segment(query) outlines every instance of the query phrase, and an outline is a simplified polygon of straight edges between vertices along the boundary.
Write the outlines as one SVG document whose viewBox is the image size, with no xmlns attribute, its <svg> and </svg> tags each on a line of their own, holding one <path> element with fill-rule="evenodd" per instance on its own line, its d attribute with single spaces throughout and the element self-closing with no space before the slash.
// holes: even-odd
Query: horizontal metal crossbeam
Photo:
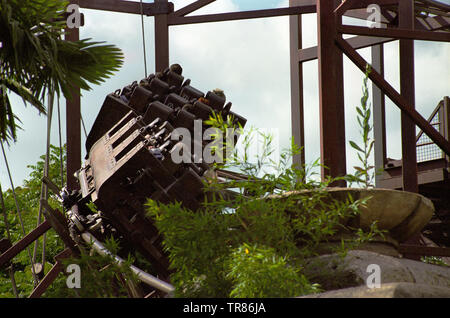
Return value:
<svg viewBox="0 0 450 318">
<path fill-rule="evenodd" d="M 390 42 L 395 40 L 391 38 L 372 37 L 364 36 L 356 36 L 351 38 L 346 39 L 351 46 L 355 49 L 359 49 Z M 305 62 L 317 59 L 318 55 L 318 51 L 317 45 L 313 47 L 306 48 L 304 49 L 298 50 L 298 62 Z"/>
<path fill-rule="evenodd" d="M 32 231 L 11 247 L 4 253 L 0 255 L 0 267 L 1 267 L 8 262 L 29 245 L 51 228 L 50 223 L 46 220 L 38 226 Z"/>
<path fill-rule="evenodd" d="M 172 2 L 164 3 L 142 3 L 142 13 L 141 10 L 141 3 L 136 1 L 112 0 L 70 0 L 70 3 L 77 4 L 82 8 L 100 10 L 133 14 L 143 14 L 148 16 L 152 16 L 160 14 L 167 14 L 173 12 L 174 6 Z"/>
<path fill-rule="evenodd" d="M 398 107 L 410 117 L 412 121 L 430 137 L 447 155 L 450 155 L 450 142 L 445 139 L 436 129 L 413 108 L 406 102 L 405 98 L 398 93 L 376 70 L 372 69 L 373 70 L 369 73 L 369 77 Z M 336 39 L 336 43 L 343 52 L 360 70 L 364 72 L 367 64 L 368 64 L 344 39 Z"/>
<path fill-rule="evenodd" d="M 446 32 L 434 32 L 430 31 L 414 30 L 399 28 L 371 28 L 356 26 L 342 25 L 337 27 L 337 32 L 344 34 L 350 34 L 367 36 L 380 37 L 389 37 L 399 39 L 407 39 L 418 40 L 433 41 L 450 42 L 450 33 Z"/>
<path fill-rule="evenodd" d="M 217 22 L 237 20 L 248 19 L 273 17 L 291 15 L 295 15 L 312 13 L 316 13 L 316 5 L 303 5 L 305 6 L 300 6 L 284 8 L 268 9 L 247 11 L 223 13 L 202 15 L 184 16 L 168 15 L 168 25 L 177 25 L 201 23 Z"/>
</svg>

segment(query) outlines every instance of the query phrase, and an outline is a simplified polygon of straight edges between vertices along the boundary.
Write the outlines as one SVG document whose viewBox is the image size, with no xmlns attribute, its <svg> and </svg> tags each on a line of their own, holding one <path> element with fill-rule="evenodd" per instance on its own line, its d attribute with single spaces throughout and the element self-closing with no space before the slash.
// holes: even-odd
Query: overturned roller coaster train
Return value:
<svg viewBox="0 0 450 318">
<path fill-rule="evenodd" d="M 246 119 L 230 111 L 231 103 L 226 103 L 225 96 L 218 91 L 210 91 L 206 94 L 191 86 L 189 79 L 183 79 L 181 66 L 174 64 L 163 72 L 151 75 L 139 83 L 135 82 L 107 96 L 86 140 L 87 157 L 83 166 L 76 174 L 80 185 L 80 190 L 62 193 L 64 206 L 68 210 L 69 228 L 65 242 L 69 240 L 80 241 L 80 236 L 86 229 L 101 239 L 112 233 L 131 249 L 136 249 L 150 261 L 159 277 L 166 280 L 169 276 L 169 261 L 162 247 L 162 239 L 153 223 L 145 214 L 144 204 L 148 198 L 164 203 L 178 201 L 188 208 L 196 210 L 203 200 L 202 179 L 211 166 L 196 159 L 186 163 L 175 163 L 172 159 L 171 152 L 176 151 L 182 141 L 172 140 L 171 135 L 174 129 L 181 127 L 193 132 L 195 120 L 206 120 L 214 112 L 225 116 L 232 115 L 236 123 L 245 126 Z M 88 206 L 92 201 L 101 213 L 94 213 Z M 202 122 L 202 130 L 210 127 Z"/>
</svg>

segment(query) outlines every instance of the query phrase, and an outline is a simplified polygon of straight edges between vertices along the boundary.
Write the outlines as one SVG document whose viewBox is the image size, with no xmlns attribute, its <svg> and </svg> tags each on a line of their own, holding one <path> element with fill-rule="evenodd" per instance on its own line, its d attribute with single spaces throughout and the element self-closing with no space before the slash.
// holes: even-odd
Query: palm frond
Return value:
<svg viewBox="0 0 450 318">
<path fill-rule="evenodd" d="M 10 90 L 22 97 L 24 101 L 29 102 L 41 112 L 45 112 L 43 102 L 47 93 L 62 94 L 70 100 L 72 87 L 79 87 L 84 90 L 90 90 L 92 84 L 97 85 L 103 82 L 123 65 L 123 52 L 115 46 L 93 41 L 86 39 L 74 42 L 67 42 L 62 39 L 65 33 L 65 22 L 62 18 L 68 2 L 64 0 L 0 0 L 0 77 L 3 85 L 1 107 L 0 116 L 7 116 L 0 118 L 0 139 L 8 135 L 15 140 L 14 117 L 7 117 L 8 111 L 13 115 L 7 92 Z"/>
<path fill-rule="evenodd" d="M 17 130 L 22 128 L 16 123 L 21 121 L 13 112 L 9 98 L 6 92 L 8 88 L 4 85 L 0 83 L 0 140 L 6 141 L 8 145 L 10 141 L 17 141 Z"/>
</svg>

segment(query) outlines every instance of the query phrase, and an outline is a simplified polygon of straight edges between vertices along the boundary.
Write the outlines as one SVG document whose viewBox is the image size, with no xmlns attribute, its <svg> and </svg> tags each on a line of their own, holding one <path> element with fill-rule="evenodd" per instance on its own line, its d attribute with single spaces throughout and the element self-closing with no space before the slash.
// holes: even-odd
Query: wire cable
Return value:
<svg viewBox="0 0 450 318">
<path fill-rule="evenodd" d="M 147 78 L 147 66 L 146 55 L 145 36 L 144 24 L 143 5 L 142 0 L 140 0 L 140 6 L 141 24 L 142 35 L 143 47 L 143 52 L 144 64 L 145 78 Z"/>
<path fill-rule="evenodd" d="M 48 94 L 48 101 L 47 124 L 46 149 L 44 166 L 43 171 L 43 177 L 49 177 L 50 148 L 51 140 L 51 126 L 53 110 L 54 98 L 54 91 Z M 42 263 L 41 261 L 42 268 L 42 272 L 44 272 L 45 265 L 46 241 L 46 232 L 43 236 L 42 249 Z M 41 185 L 40 203 L 44 199 L 47 200 L 48 198 L 48 188 L 46 184 L 42 181 Z M 36 227 L 41 224 L 43 207 L 41 203 L 39 205 L 38 218 Z M 36 240 L 34 245 L 33 256 L 33 262 L 37 261 L 36 260 L 37 252 L 38 240 Z"/>
</svg>

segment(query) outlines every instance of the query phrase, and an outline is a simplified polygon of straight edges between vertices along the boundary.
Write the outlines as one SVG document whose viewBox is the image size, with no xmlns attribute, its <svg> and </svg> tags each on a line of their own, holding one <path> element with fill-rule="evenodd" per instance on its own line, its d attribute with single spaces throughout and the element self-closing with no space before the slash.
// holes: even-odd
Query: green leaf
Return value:
<svg viewBox="0 0 450 318">
<path fill-rule="evenodd" d="M 362 110 L 357 106 L 356 109 L 358 114 L 362 117 L 364 117 Z"/>
<path fill-rule="evenodd" d="M 364 152 L 355 142 L 351 141 L 349 141 L 350 145 L 355 149 L 361 152 Z"/>
</svg>

